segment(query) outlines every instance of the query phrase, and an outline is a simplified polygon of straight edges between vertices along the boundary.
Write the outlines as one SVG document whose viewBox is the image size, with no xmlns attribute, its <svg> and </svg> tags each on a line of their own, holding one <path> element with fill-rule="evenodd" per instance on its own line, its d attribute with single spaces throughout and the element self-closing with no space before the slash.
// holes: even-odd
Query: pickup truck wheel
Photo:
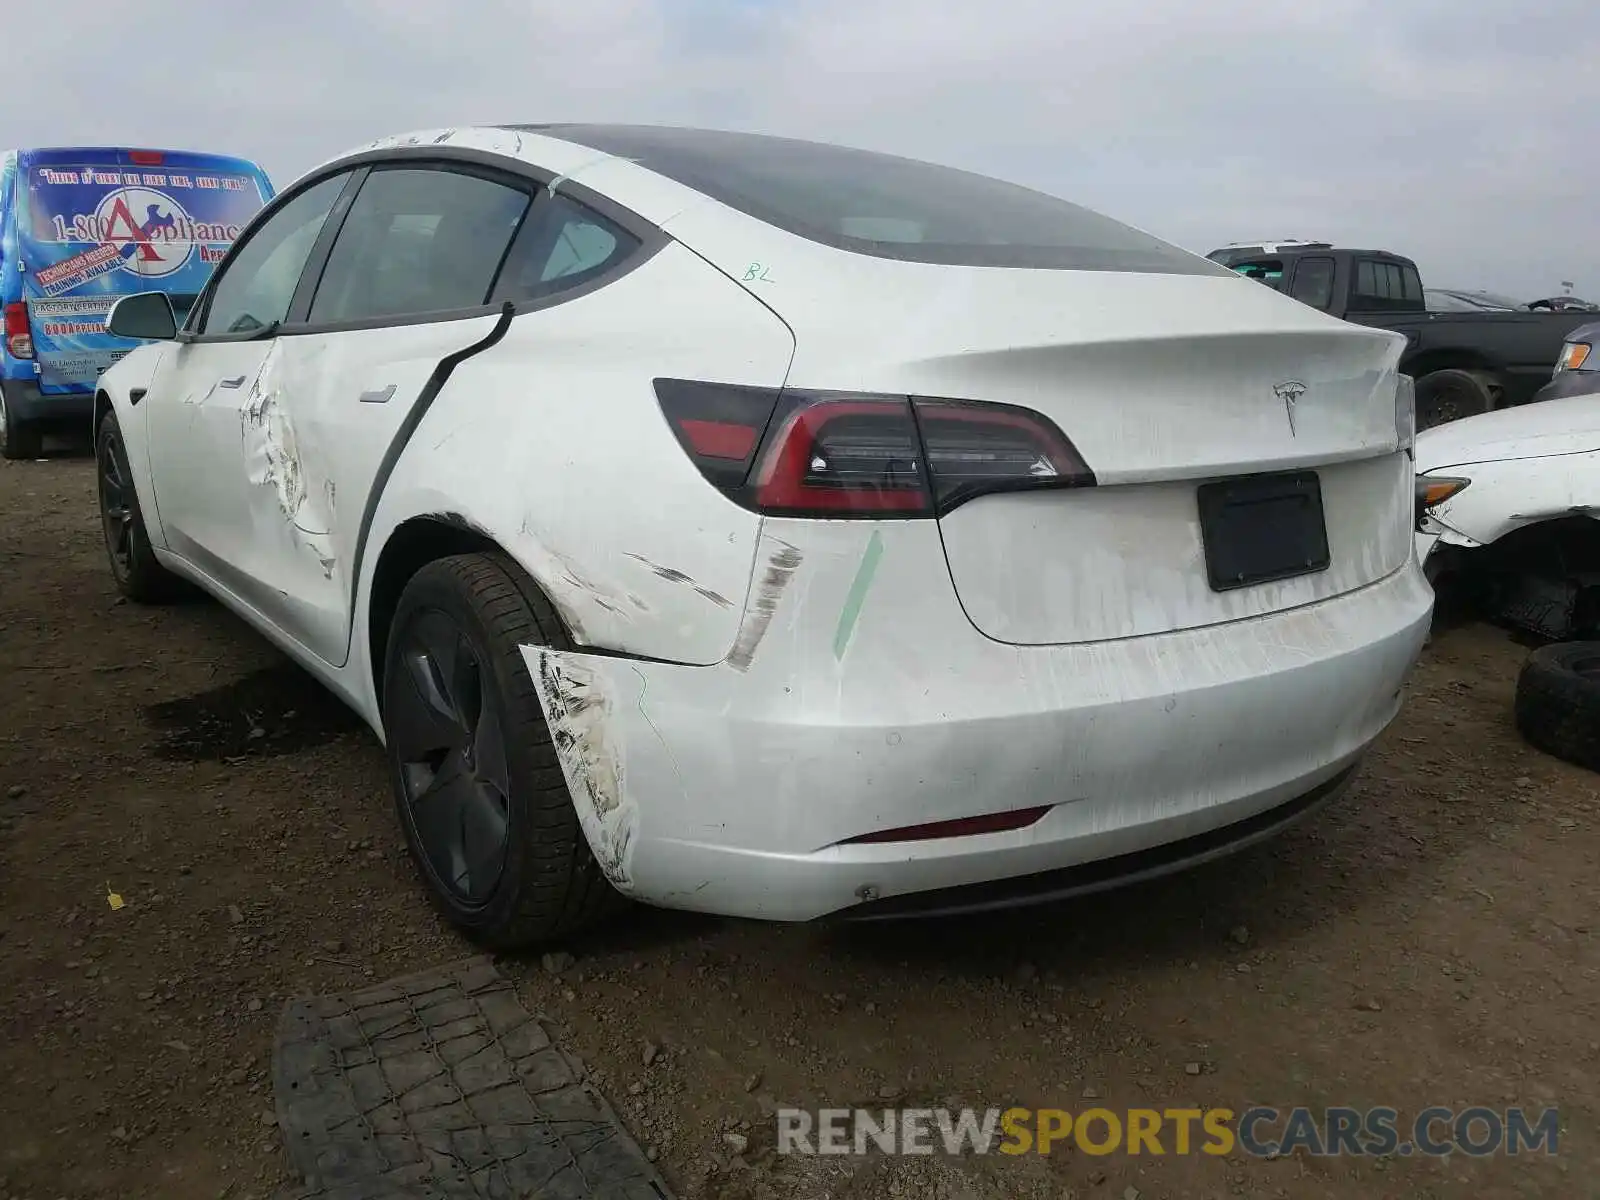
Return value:
<svg viewBox="0 0 1600 1200">
<path fill-rule="evenodd" d="M 1419 430 L 1489 411 L 1493 408 L 1495 397 L 1489 381 L 1482 374 L 1462 369 L 1444 369 L 1424 375 L 1416 384 L 1417 426 Z"/>
</svg>

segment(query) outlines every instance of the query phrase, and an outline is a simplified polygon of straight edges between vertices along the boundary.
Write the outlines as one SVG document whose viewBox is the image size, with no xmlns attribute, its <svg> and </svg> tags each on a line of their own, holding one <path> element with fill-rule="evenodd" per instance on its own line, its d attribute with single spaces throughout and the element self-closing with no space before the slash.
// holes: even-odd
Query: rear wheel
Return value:
<svg viewBox="0 0 1600 1200">
<path fill-rule="evenodd" d="M 8 460 L 31 459 L 40 457 L 42 453 L 42 433 L 35 424 L 23 421 L 16 417 L 8 404 L 4 386 L 0 384 L 0 456 Z"/>
<path fill-rule="evenodd" d="M 115 412 L 108 410 L 101 422 L 96 437 L 97 494 L 104 538 L 113 577 L 119 591 L 128 599 L 141 603 L 159 603 L 184 594 L 185 583 L 161 566 L 151 546 L 133 480 L 126 451 Z"/>
<path fill-rule="evenodd" d="M 403 590 L 391 625 L 384 669 L 383 719 L 395 801 L 409 848 L 435 906 L 472 939 L 495 950 L 519 948 L 581 930 L 620 906 L 622 900 L 605 879 L 583 835 L 520 644 L 566 645 L 558 622 L 548 603 L 502 555 L 475 552 L 441 559 L 420 569 Z"/>
<path fill-rule="evenodd" d="M 1428 373 L 1416 382 L 1417 426 L 1419 430 L 1489 411 L 1495 406 L 1495 392 L 1491 381 L 1481 373 L 1460 369 L 1446 369 Z"/>
</svg>

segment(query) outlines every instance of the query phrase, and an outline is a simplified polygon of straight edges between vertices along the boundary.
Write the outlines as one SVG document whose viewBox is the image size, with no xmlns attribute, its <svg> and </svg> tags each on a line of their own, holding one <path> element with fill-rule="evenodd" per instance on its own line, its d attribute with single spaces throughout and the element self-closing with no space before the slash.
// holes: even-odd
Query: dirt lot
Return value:
<svg viewBox="0 0 1600 1200">
<path fill-rule="evenodd" d="M 838 933 L 642 912 L 574 952 L 575 965 L 504 961 L 529 1004 L 555 1019 L 682 1196 L 772 1197 L 1371 1197 L 1596 1195 L 1600 952 L 1595 935 L 1597 780 L 1524 747 L 1509 721 L 1514 674 L 1524 651 L 1499 631 L 1475 624 L 1442 634 L 1428 650 L 1405 709 L 1350 800 L 1273 844 L 1159 885 L 999 919 Z M 267 1197 L 285 1182 L 267 1069 L 275 1020 L 284 1001 L 459 959 L 470 951 L 425 906 L 391 817 L 378 749 L 368 733 L 235 619 L 205 601 L 149 612 L 116 601 L 102 556 L 87 458 L 0 466 L 0 1015 L 0 1197 Z M 773 1159 L 772 1105 L 890 1104 L 1066 1107 L 1324 1105 L 1561 1106 L 1558 1157 L 1422 1160 L 1051 1155 L 965 1159 Z"/>
</svg>

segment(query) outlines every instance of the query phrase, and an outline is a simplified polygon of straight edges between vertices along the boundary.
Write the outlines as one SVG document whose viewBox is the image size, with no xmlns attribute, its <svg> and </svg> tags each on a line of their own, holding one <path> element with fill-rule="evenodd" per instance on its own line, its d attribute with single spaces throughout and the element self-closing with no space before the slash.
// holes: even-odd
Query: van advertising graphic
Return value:
<svg viewBox="0 0 1600 1200">
<path fill-rule="evenodd" d="M 185 155 L 183 168 L 72 162 L 56 159 L 20 163 L 18 240 L 23 269 L 23 298 L 29 303 L 42 389 L 48 391 L 91 387 L 98 374 L 130 346 L 104 332 L 104 322 L 115 302 L 123 296 L 156 289 L 169 293 L 180 312 L 201 288 L 232 242 L 273 193 L 263 175 L 240 171 L 238 160 L 220 160 L 214 169 L 193 166 L 194 158 Z"/>
</svg>

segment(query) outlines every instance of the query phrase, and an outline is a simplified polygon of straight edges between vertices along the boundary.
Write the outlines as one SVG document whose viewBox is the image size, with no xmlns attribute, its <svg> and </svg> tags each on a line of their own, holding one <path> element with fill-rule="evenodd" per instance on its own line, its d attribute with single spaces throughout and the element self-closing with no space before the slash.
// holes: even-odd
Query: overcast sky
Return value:
<svg viewBox="0 0 1600 1200">
<path fill-rule="evenodd" d="M 273 0 L 253 3 L 79 0 L 8 30 L 0 146 L 107 142 L 228 151 L 261 161 L 280 187 L 321 160 L 384 134 L 437 125 L 555 120 L 620 120 L 766 131 L 887 150 L 998 175 L 1074 199 L 1197 251 L 1261 236 L 1318 238 L 1387 249 L 1417 258 L 1429 284 L 1545 295 L 1572 279 L 1579 294 L 1600 295 L 1600 9 L 1593 0 L 1125 0 L 1107 4 L 1052 0 L 465 0 Z"/>
</svg>

